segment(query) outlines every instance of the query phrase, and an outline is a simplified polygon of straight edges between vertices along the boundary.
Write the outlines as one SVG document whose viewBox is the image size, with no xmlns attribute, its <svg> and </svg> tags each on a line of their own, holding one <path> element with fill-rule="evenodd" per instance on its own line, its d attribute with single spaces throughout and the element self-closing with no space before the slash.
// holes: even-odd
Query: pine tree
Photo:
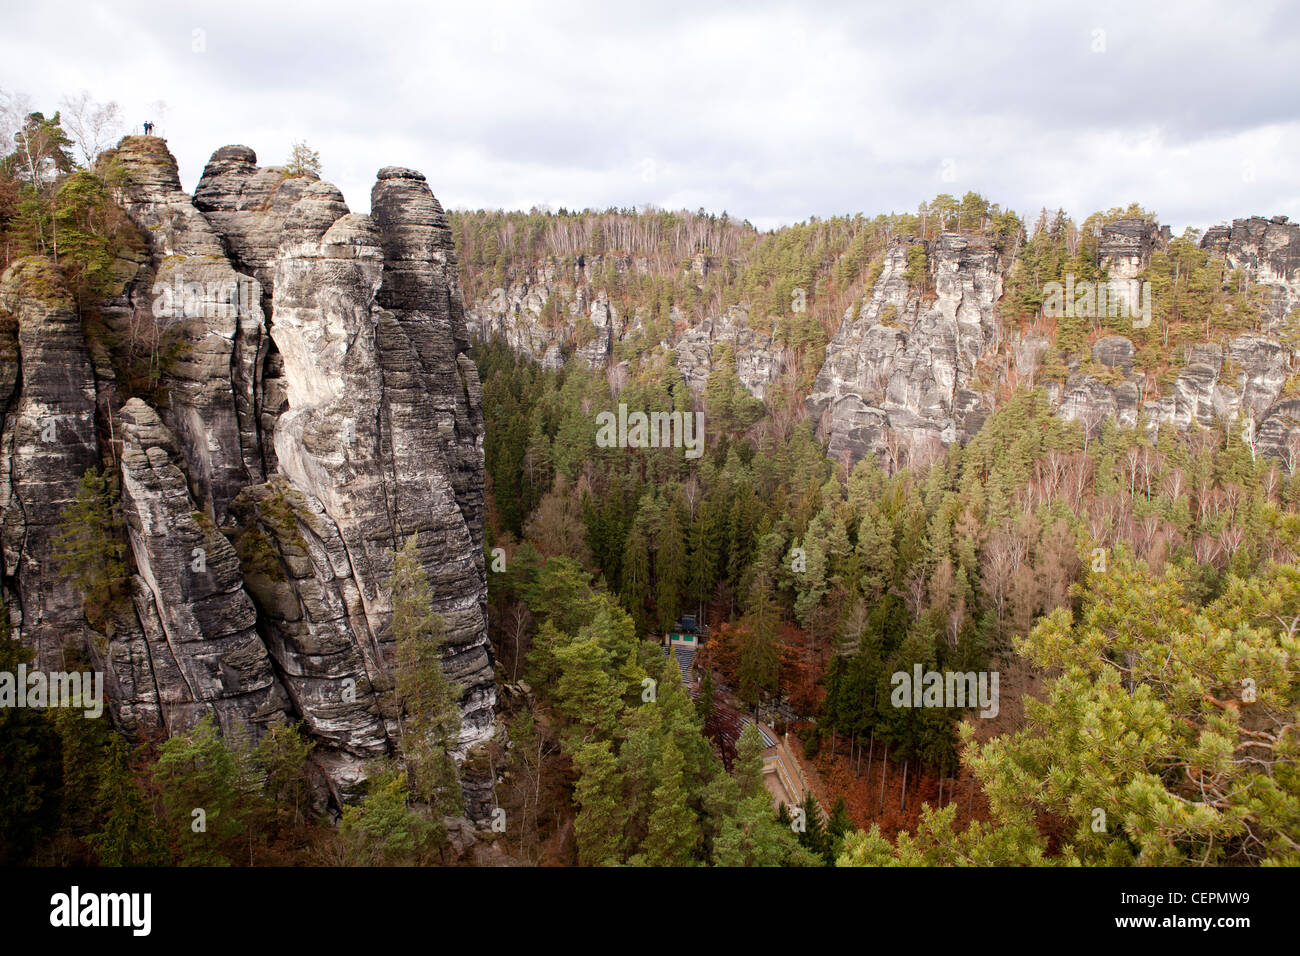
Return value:
<svg viewBox="0 0 1300 956">
<path fill-rule="evenodd" d="M 756 724 L 751 721 L 746 724 L 737 742 L 735 760 L 733 766 L 733 775 L 739 784 L 741 796 L 748 797 L 759 792 L 765 792 L 763 785 L 763 751 L 766 749 L 761 735 Z"/>
<path fill-rule="evenodd" d="M 239 839 L 246 831 L 245 821 L 246 805 L 240 787 L 240 764 L 236 753 L 218 733 L 211 716 L 207 716 L 186 733 L 171 738 L 162 744 L 153 771 L 153 780 L 160 793 L 163 810 L 163 832 L 168 843 L 176 848 L 180 865 L 231 865 Z"/>
<path fill-rule="evenodd" d="M 344 807 L 339 829 L 339 840 L 344 848 L 348 865 L 414 865 L 427 862 L 434 848 L 441 840 L 439 828 L 409 806 L 409 794 L 406 775 L 390 767 L 381 767 L 368 779 L 366 796 L 362 802 Z"/>
<path fill-rule="evenodd" d="M 715 690 L 711 669 L 706 669 L 700 685 L 699 693 L 696 699 L 696 710 L 701 723 L 706 723 L 712 716 L 715 706 Z"/>
<path fill-rule="evenodd" d="M 739 801 L 733 813 L 722 821 L 713 842 L 713 863 L 717 866 L 821 866 L 821 859 L 802 847 L 788 823 L 781 823 L 771 805 L 770 798 L 765 789 Z"/>
<path fill-rule="evenodd" d="M 667 631 L 679 617 L 688 568 L 683 525 L 680 519 L 680 510 L 677 501 L 670 501 L 665 509 L 656 533 L 655 549 L 656 602 L 660 629 Z"/>
<path fill-rule="evenodd" d="M 321 172 L 321 161 L 318 151 L 314 150 L 304 141 L 295 141 L 292 145 L 290 155 L 285 169 L 292 176 L 310 176 L 317 179 Z"/>
<path fill-rule="evenodd" d="M 462 725 L 458 702 L 461 690 L 446 679 L 442 665 L 442 649 L 446 640 L 444 624 L 431 608 L 432 592 L 420 558 L 416 536 L 412 535 L 395 555 L 392 581 L 393 631 L 396 647 L 394 676 L 396 696 L 402 715 L 402 736 L 400 745 L 413 795 L 443 815 L 454 815 L 463 807 L 457 767 L 449 752 L 455 745 Z"/>
<path fill-rule="evenodd" d="M 583 866 L 611 866 L 623 862 L 624 838 L 628 817 L 627 807 L 622 798 L 623 782 L 609 741 L 594 741 L 583 746 L 574 756 L 574 765 L 580 774 L 573 796 L 579 810 L 575 824 L 579 861 Z"/>
<path fill-rule="evenodd" d="M 315 743 L 304 738 L 297 727 L 280 720 L 271 725 L 254 747 L 250 755 L 251 762 L 263 779 L 262 790 L 273 826 L 282 832 L 293 832 L 303 824 L 310 795 L 307 778 L 307 761 Z"/>
<path fill-rule="evenodd" d="M 683 866 L 691 863 L 693 853 L 699 841 L 698 820 L 687 804 L 687 793 L 683 778 L 684 763 L 682 754 L 670 738 L 662 748 L 655 772 L 659 783 L 653 794 L 653 809 L 650 815 L 647 835 L 640 849 L 644 864 L 652 866 Z"/>
<path fill-rule="evenodd" d="M 53 558 L 61 573 L 69 577 L 73 586 L 81 593 L 87 620 L 99 630 L 111 630 L 112 605 L 126 595 L 127 574 L 124 555 L 123 522 L 120 514 L 117 478 L 94 467 L 82 476 L 75 500 L 64 509 L 60 518 L 60 532 L 53 542 Z"/>
<path fill-rule="evenodd" d="M 774 692 L 777 687 L 779 659 L 777 640 L 780 621 L 780 610 L 776 602 L 769 579 L 761 575 L 755 582 L 751 592 L 750 609 L 742 621 L 738 669 L 740 698 L 752 708 L 757 705 L 762 696 Z"/>
<path fill-rule="evenodd" d="M 165 848 L 159 838 L 157 822 L 142 790 L 130 769 L 127 750 L 119 737 L 114 734 L 101 764 L 99 784 L 95 794 L 95 816 L 101 823 L 100 828 L 88 836 L 87 841 L 102 866 L 127 866 L 160 865 L 166 862 Z"/>
<path fill-rule="evenodd" d="M 827 830 L 833 840 L 839 843 L 845 835 L 851 832 L 855 829 L 851 818 L 849 814 L 845 798 L 841 793 L 833 806 L 830 818 L 827 823 Z"/>
<path fill-rule="evenodd" d="M 834 841 L 828 831 L 826 822 L 817 803 L 810 793 L 806 791 L 800 804 L 805 824 L 803 831 L 797 834 L 799 843 L 825 861 L 826 865 L 834 865 Z"/>
<path fill-rule="evenodd" d="M 622 707 L 621 686 L 605 669 L 610 660 L 597 637 L 592 636 L 585 639 L 575 640 L 557 650 L 554 655 L 561 675 L 553 691 L 556 710 L 574 724 L 574 734 L 584 739 L 591 730 L 607 739 L 613 736 L 617 728 Z"/>
</svg>

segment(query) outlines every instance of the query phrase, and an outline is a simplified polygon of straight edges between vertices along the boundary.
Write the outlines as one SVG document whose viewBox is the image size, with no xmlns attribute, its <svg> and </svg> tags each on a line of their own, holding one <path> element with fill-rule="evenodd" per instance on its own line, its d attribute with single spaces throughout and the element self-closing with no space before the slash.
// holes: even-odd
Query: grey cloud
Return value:
<svg viewBox="0 0 1300 956">
<path fill-rule="evenodd" d="M 842 213 L 903 211 L 940 192 L 976 191 L 1025 214 L 1062 204 L 1075 216 L 1137 199 L 1171 223 L 1203 225 L 1252 212 L 1297 214 L 1290 159 L 1300 142 L 1293 65 L 1300 60 L 1300 13 L 1291 4 L 1058 4 L 934 2 L 916 5 L 668 2 L 637 6 L 564 2 L 533 5 L 442 3 L 426 7 L 329 0 L 291 9 L 249 2 L 177 9 L 87 3 L 76 13 L 36 6 L 14 11 L 0 45 L 0 87 L 27 89 L 46 108 L 83 86 L 123 104 L 132 123 L 144 118 L 157 98 L 169 103 L 162 126 L 192 188 L 210 152 L 229 141 L 246 143 L 267 163 L 282 162 L 292 139 L 305 138 L 321 151 L 326 175 L 338 183 L 354 209 L 366 209 L 375 169 L 390 163 L 417 166 L 447 206 L 594 206 L 684 203 L 767 224 Z M 195 29 L 204 31 L 205 51 L 192 50 Z M 957 173 L 950 181 L 940 175 L 946 160 Z"/>
</svg>

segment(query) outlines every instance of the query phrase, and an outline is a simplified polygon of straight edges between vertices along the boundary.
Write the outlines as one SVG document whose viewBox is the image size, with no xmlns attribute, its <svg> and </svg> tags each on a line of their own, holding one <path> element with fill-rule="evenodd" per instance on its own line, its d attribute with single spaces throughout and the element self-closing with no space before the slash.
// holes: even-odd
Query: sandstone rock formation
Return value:
<svg viewBox="0 0 1300 956">
<path fill-rule="evenodd" d="M 600 276 L 607 267 L 621 273 L 645 268 L 644 264 L 631 256 L 591 256 L 567 265 L 553 258 L 517 270 L 505 285 L 471 304 L 466 313 L 467 328 L 475 340 L 498 338 L 520 356 L 540 363 L 545 368 L 558 368 L 572 355 L 594 368 L 609 368 L 615 364 L 615 348 L 644 330 L 647 320 L 641 309 L 626 317 L 610 300 L 608 290 L 600 286 Z M 668 336 L 645 346 L 673 351 L 684 380 L 695 392 L 701 392 L 713 365 L 713 350 L 719 342 L 730 344 L 738 377 L 752 395 L 762 399 L 769 384 L 779 378 L 787 366 L 787 358 L 775 342 L 773 322 L 752 315 L 743 307 L 733 306 L 720 315 L 695 323 L 676 307 L 670 311 Z M 703 278 L 709 268 L 709 259 L 701 253 L 691 260 L 690 273 Z M 542 321 L 549 304 L 559 312 L 560 322 Z"/>
<path fill-rule="evenodd" d="M 0 280 L 0 352 L 4 352 L 4 372 L 0 379 L 0 406 L 3 410 L 3 429 L 0 433 L 0 535 L 6 576 L 17 581 L 17 594 L 5 598 L 24 635 L 37 651 L 36 664 L 45 669 L 62 669 L 65 650 L 80 651 L 87 638 L 81 598 L 52 559 L 61 513 L 75 499 L 82 474 L 98 462 L 99 447 L 95 427 L 95 382 L 90 358 L 73 299 L 50 260 L 35 258 L 13 263 Z"/>
<path fill-rule="evenodd" d="M 859 310 L 852 305 L 827 350 L 826 361 L 806 402 L 809 413 L 827 439 L 832 458 L 855 461 L 868 453 L 891 451 L 913 461 L 924 460 L 949 443 L 969 436 L 981 425 L 987 410 L 983 397 L 970 387 L 978 362 L 1000 342 L 1001 332 L 994 307 L 1003 290 L 999 251 L 987 238 L 947 233 L 926 247 L 932 295 L 924 295 L 905 278 L 909 250 L 917 240 L 898 238 L 886 250 L 882 274 Z"/>
<path fill-rule="evenodd" d="M 930 243 L 899 236 L 887 247 L 879 277 L 861 302 L 850 306 L 833 337 L 805 406 L 834 459 L 853 463 L 868 453 L 883 456 L 893 465 L 921 462 L 976 433 L 995 405 L 998 387 L 1013 368 L 1017 382 L 1030 382 L 1051 340 L 1041 332 L 1005 333 L 996 314 L 1005 275 L 1015 258 L 982 236 L 947 233 Z M 1203 245 L 1268 293 L 1263 331 L 1240 334 L 1224 344 L 1181 348 L 1171 356 L 1177 370 L 1163 390 L 1137 364 L 1132 339 L 1106 333 L 1092 343 L 1091 356 L 1072 356 L 1067 380 L 1044 383 L 1062 417 L 1079 421 L 1093 434 L 1109 419 L 1125 427 L 1189 429 L 1220 424 L 1250 433 L 1258 452 L 1300 461 L 1300 434 L 1285 385 L 1297 357 L 1276 335 L 1282 320 L 1300 300 L 1300 230 L 1280 216 L 1268 221 L 1257 217 L 1207 231 Z M 605 255 L 565 264 L 555 259 L 513 269 L 506 285 L 474 303 L 467 312 L 468 331 L 476 338 L 500 337 L 519 355 L 556 369 L 571 356 L 616 374 L 620 343 L 638 342 L 642 349 L 671 350 L 684 380 L 696 392 L 704 387 L 718 343 L 730 343 L 741 380 L 757 398 L 789 365 L 770 328 L 739 306 L 695 324 L 674 306 L 670 314 L 671 333 L 661 341 L 642 340 L 644 315 L 622 316 L 597 281 L 601 273 L 638 269 L 632 257 Z M 1140 316 L 1149 299 L 1139 285 L 1156 252 L 1168 248 L 1171 231 L 1146 218 L 1115 219 L 1101 226 L 1096 263 L 1108 286 L 1106 308 Z M 926 253 L 925 281 L 908 283 L 909 251 L 920 244 Z M 704 275 L 715 265 L 702 256 L 690 261 L 691 274 Z"/>
<path fill-rule="evenodd" d="M 319 643 L 346 616 L 352 643 L 350 668 L 361 666 L 372 685 L 391 663 L 391 603 L 385 584 L 392 568 L 393 550 L 414 534 L 448 634 L 447 674 L 463 688 L 464 721 L 457 756 L 463 758 L 493 738 L 495 693 L 486 643 L 486 583 L 482 549 L 483 487 L 481 398 L 454 279 L 455 258 L 443 212 L 417 172 L 384 168 L 371 200 L 375 216 L 345 215 L 314 238 L 305 226 L 285 240 L 276 264 L 271 333 L 283 358 L 287 409 L 274 431 L 278 466 L 294 487 L 309 496 L 295 511 L 320 509 L 322 529 L 309 529 L 321 546 L 307 549 L 318 587 L 340 579 L 329 617 L 307 624 L 307 639 Z M 491 780 L 466 777 L 465 788 L 472 810 L 482 816 L 491 807 Z M 390 716 L 384 732 L 394 736 L 397 726 Z M 306 569 L 289 567 L 291 576 L 302 578 Z M 360 738 L 363 750 L 374 731 L 369 730 Z"/>
<path fill-rule="evenodd" d="M 1003 343 L 994 311 L 1005 266 L 985 241 L 945 235 L 927 250 L 935 297 L 930 305 L 902 278 L 912 240 L 898 238 L 887 250 L 882 273 L 860 311 L 850 309 L 827 350 L 826 360 L 807 402 L 808 412 L 828 441 L 830 456 L 852 462 L 870 452 L 887 456 L 897 465 L 922 458 L 933 448 L 969 438 L 979 427 L 993 400 L 987 383 L 973 385 L 973 370 Z M 1178 370 L 1173 382 L 1159 394 L 1146 374 L 1136 369 L 1133 341 L 1121 335 L 1104 335 L 1092 344 L 1093 372 L 1075 365 L 1065 384 L 1048 383 L 1048 394 L 1063 417 L 1079 421 L 1092 433 L 1110 419 L 1125 427 L 1192 429 L 1220 424 L 1252 442 L 1257 453 L 1281 459 L 1290 470 L 1300 465 L 1300 421 L 1296 402 L 1285 393 L 1298 356 L 1275 335 L 1283 319 L 1300 300 L 1300 231 L 1281 216 L 1269 221 L 1257 217 L 1209 230 L 1201 244 L 1266 291 L 1263 333 L 1239 333 L 1223 346 L 1212 343 L 1188 346 L 1172 356 Z M 1097 263 L 1121 294 L 1132 294 L 1153 253 L 1169 244 L 1169 230 L 1144 219 L 1119 219 L 1102 226 Z M 1007 341 L 1019 379 L 1029 378 L 1047 341 L 1031 334 L 1022 341 Z M 1136 312 L 1138 301 L 1124 302 Z"/>
<path fill-rule="evenodd" d="M 151 407 L 134 397 L 119 411 L 122 428 L 122 501 L 136 571 L 145 588 L 136 588 L 136 600 L 154 674 L 164 727 L 170 735 L 186 730 L 209 712 L 224 734 L 240 734 L 283 714 L 288 702 L 256 627 L 256 610 L 244 588 L 239 559 L 232 545 L 202 512 L 196 511 L 180 466 L 181 456 L 175 440 Z"/>
<path fill-rule="evenodd" d="M 224 523 L 229 503 L 244 485 L 264 479 L 258 420 L 261 370 L 265 357 L 266 332 L 259 283 L 233 269 L 220 236 L 180 186 L 176 164 L 162 140 L 151 137 L 125 137 L 117 148 L 100 157 L 100 169 L 117 168 L 123 175 L 118 201 L 150 239 L 154 280 L 147 297 L 133 306 L 181 329 L 185 348 L 165 377 L 170 402 L 163 421 L 175 433 L 198 504 L 219 524 Z"/>
<path fill-rule="evenodd" d="M 1254 216 L 1235 220 L 1230 227 L 1216 226 L 1207 230 L 1200 244 L 1217 257 L 1224 259 L 1229 269 L 1242 271 L 1250 282 L 1266 287 L 1267 292 L 1266 312 L 1269 322 L 1266 331 L 1273 331 L 1300 302 L 1300 225 L 1289 222 L 1287 216 L 1276 216 L 1271 219 Z"/>
<path fill-rule="evenodd" d="M 118 728 L 137 739 L 179 733 L 210 713 L 225 734 L 257 733 L 273 719 L 299 720 L 317 744 L 313 756 L 339 803 L 354 795 L 372 759 L 395 751 L 400 731 L 391 699 L 393 646 L 389 581 L 394 550 L 414 534 L 448 638 L 443 667 L 462 692 L 463 726 L 453 755 L 460 763 L 468 817 L 482 822 L 494 807 L 495 688 L 487 637 L 481 392 L 469 348 L 453 242 L 443 211 L 418 172 L 392 167 L 381 170 L 372 198 L 373 216 L 350 214 L 338 190 L 316 179 L 259 167 L 246 146 L 225 147 L 214 154 L 191 202 L 163 140 L 129 136 L 100 161 L 118 185 L 116 198 L 147 239 L 148 252 L 120 261 L 121 292 L 103 305 L 110 329 L 136 329 L 154 321 L 179 335 L 184 347 L 162 373 L 159 405 L 123 395 L 107 350 L 91 346 L 53 264 L 30 258 L 12 266 L 0 284 L 0 409 L 0 530 L 13 617 L 48 667 L 69 647 L 104 668 Z M 51 539 L 84 471 L 98 464 L 118 468 L 130 553 L 130 603 L 111 609 L 106 635 L 88 630 L 80 596 L 50 562 Z"/>
</svg>

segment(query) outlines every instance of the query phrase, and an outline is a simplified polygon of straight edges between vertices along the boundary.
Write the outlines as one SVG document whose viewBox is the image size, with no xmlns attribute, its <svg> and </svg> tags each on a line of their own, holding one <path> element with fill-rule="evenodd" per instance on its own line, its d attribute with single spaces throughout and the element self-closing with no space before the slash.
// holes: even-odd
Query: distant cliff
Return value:
<svg viewBox="0 0 1300 956">
<path fill-rule="evenodd" d="M 1062 351 L 1054 321 L 1011 321 L 1005 301 L 1024 252 L 1023 242 L 984 233 L 944 232 L 927 241 L 898 231 L 888 239 L 860 295 L 849 303 L 801 391 L 807 415 L 835 460 L 851 463 L 872 453 L 896 466 L 930 460 L 945 447 L 973 437 L 1010 387 L 1041 385 L 1061 415 L 1095 431 L 1108 419 L 1127 427 L 1191 429 L 1220 424 L 1293 471 L 1300 466 L 1299 340 L 1289 316 L 1300 302 L 1300 229 L 1284 217 L 1240 219 L 1205 231 L 1199 248 L 1221 266 L 1222 290 L 1196 289 L 1196 295 L 1220 298 L 1222 324 L 1184 332 L 1181 340 L 1164 339 L 1143 357 L 1136 348 L 1153 256 L 1168 254 L 1172 235 L 1149 217 L 1106 220 L 1098 229 L 1093 256 L 1077 279 L 1118 290 L 1085 325 L 1082 341 Z M 572 356 L 595 367 L 613 368 L 654 352 L 670 353 L 683 380 L 698 394 L 703 389 L 718 344 L 729 343 L 741 382 L 759 398 L 796 365 L 776 333 L 780 316 L 762 314 L 742 302 L 712 315 L 675 304 L 659 334 L 647 336 L 645 308 L 626 316 L 611 304 L 609 277 L 647 271 L 646 259 L 608 253 L 512 263 L 504 284 L 469 304 L 468 327 L 474 337 L 502 339 L 518 353 L 555 368 Z M 703 252 L 682 264 L 681 279 L 699 281 L 717 265 Z M 821 263 L 820 286 L 843 285 L 834 264 Z M 1243 323 L 1230 298 L 1250 298 L 1253 318 Z M 1157 297 L 1155 309 L 1169 311 L 1167 300 Z M 1129 324 L 1112 322 L 1117 307 Z M 1051 352 L 1057 365 L 1044 368 Z"/>
</svg>

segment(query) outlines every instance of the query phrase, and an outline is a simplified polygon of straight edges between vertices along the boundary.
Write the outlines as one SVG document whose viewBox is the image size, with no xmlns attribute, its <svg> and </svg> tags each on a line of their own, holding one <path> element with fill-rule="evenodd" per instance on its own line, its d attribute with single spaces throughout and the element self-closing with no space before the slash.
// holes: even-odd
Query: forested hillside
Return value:
<svg viewBox="0 0 1300 956">
<path fill-rule="evenodd" d="M 628 314 L 676 318 L 687 329 L 733 306 L 774 317 L 778 344 L 799 357 L 759 400 L 738 376 L 733 346 L 717 342 L 703 383 L 685 378 L 667 332 L 649 323 L 602 367 L 580 356 L 538 364 L 487 329 L 474 354 L 483 381 L 490 505 L 488 543 L 509 571 L 489 577 L 493 632 L 502 668 L 537 688 L 537 706 L 552 713 L 554 677 L 537 663 L 553 637 L 529 592 L 557 565 L 586 571 L 644 637 L 669 632 L 684 613 L 698 614 L 712 629 L 694 664 L 708 686 L 699 707 L 706 726 L 715 694 L 792 731 L 835 808 L 834 832 L 845 834 L 846 808 L 863 833 L 845 838 L 817 835 L 843 863 L 1241 863 L 1297 861 L 1300 797 L 1294 772 L 1299 600 L 1292 579 L 1300 544 L 1300 477 L 1233 423 L 1193 417 L 1194 428 L 1071 413 L 1062 395 L 1092 378 L 1113 390 L 1137 382 L 1139 408 L 1179 382 L 1185 347 L 1239 349 L 1233 338 L 1245 332 L 1290 335 L 1291 317 L 1276 318 L 1276 291 L 1215 259 L 1194 234 L 1159 239 L 1152 215 L 1135 206 L 1073 221 L 1044 212 L 1026 235 L 1017 218 L 971 194 L 961 204 L 941 196 L 914 215 L 813 222 L 769 233 L 687 214 L 457 214 L 467 298 L 487 297 L 542 258 L 605 263 L 590 282 Z M 833 460 L 802 409 L 837 321 L 849 324 L 877 281 L 891 239 L 936 237 L 971 223 L 995 244 L 1005 280 L 995 306 L 1003 343 L 982 360 L 976 375 L 993 409 L 972 436 L 913 466 L 904 455 Z M 1043 301 L 1052 281 L 1106 281 L 1111 223 L 1157 236 L 1139 274 L 1153 288 L 1153 322 L 1143 327 L 1128 314 L 1046 316 Z M 616 403 L 650 411 L 704 411 L 708 451 L 695 461 L 676 449 L 599 448 L 595 415 Z M 924 671 L 1002 671 L 1004 716 L 991 731 L 973 708 L 901 708 L 891 701 L 892 674 Z M 907 281 L 922 300 L 944 276 L 927 269 L 925 242 L 909 246 Z M 1121 332 L 1134 346 L 1122 364 L 1094 345 Z M 587 791 L 589 763 L 575 762 L 577 793 Z M 790 309 L 796 288 L 809 291 L 807 313 Z M 565 304 L 550 285 L 540 314 Z M 625 798 L 637 784 L 614 777 Z"/>
</svg>

